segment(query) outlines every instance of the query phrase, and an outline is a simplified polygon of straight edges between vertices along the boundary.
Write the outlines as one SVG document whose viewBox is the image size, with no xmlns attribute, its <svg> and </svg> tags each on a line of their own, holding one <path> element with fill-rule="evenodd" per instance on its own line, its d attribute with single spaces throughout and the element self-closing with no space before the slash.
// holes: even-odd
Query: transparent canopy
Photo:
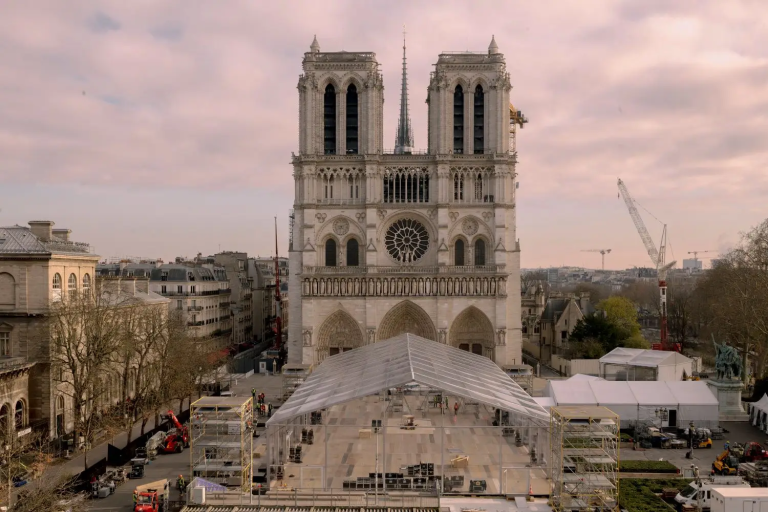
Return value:
<svg viewBox="0 0 768 512">
<path fill-rule="evenodd" d="M 411 334 L 404 334 L 359 348 L 325 359 L 272 417 L 266 425 L 285 424 L 293 418 L 393 388 L 402 387 L 414 383 L 440 390 L 452 395 L 541 421 L 547 421 L 550 415 L 492 361 L 488 358 Z"/>
</svg>

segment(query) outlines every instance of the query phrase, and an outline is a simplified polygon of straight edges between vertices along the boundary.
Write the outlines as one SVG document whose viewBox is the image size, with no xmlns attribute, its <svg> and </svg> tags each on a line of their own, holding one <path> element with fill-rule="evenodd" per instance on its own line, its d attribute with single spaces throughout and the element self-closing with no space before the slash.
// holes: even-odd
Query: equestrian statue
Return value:
<svg viewBox="0 0 768 512">
<path fill-rule="evenodd" d="M 739 380 L 742 370 L 742 361 L 735 347 L 729 345 L 725 342 L 718 344 L 712 334 L 713 343 L 716 351 L 715 366 L 717 376 L 719 380 Z"/>
</svg>

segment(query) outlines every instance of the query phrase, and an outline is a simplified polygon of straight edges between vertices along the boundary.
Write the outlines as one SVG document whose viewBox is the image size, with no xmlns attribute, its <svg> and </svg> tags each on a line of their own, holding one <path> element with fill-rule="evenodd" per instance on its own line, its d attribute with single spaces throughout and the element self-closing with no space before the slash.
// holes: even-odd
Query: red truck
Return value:
<svg viewBox="0 0 768 512">
<path fill-rule="evenodd" d="M 170 430 L 161 444 L 157 449 L 165 453 L 181 453 L 185 447 L 189 447 L 189 433 L 188 428 L 180 423 L 173 412 L 170 410 L 163 416 L 174 424 L 175 428 Z"/>
</svg>

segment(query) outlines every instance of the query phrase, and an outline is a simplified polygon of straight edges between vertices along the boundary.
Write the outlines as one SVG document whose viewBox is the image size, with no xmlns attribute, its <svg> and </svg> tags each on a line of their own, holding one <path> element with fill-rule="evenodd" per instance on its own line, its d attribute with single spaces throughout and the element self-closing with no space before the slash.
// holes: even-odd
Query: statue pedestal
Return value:
<svg viewBox="0 0 768 512">
<path fill-rule="evenodd" d="M 741 398 L 742 386 L 741 381 L 735 380 L 708 380 L 707 385 L 719 401 L 719 421 L 749 421 L 749 415 L 743 410 Z"/>
</svg>

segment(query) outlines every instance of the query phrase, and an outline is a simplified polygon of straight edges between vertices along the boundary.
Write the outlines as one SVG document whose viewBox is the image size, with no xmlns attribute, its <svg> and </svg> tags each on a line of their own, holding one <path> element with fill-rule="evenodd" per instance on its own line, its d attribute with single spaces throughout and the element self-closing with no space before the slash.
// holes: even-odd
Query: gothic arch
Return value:
<svg viewBox="0 0 768 512">
<path fill-rule="evenodd" d="M 490 89 L 489 85 L 485 77 L 481 76 L 476 76 L 471 79 L 470 84 L 470 89 L 473 94 L 479 84 L 481 86 L 484 93 L 488 93 Z"/>
<path fill-rule="evenodd" d="M 318 333 L 316 353 L 316 361 L 319 363 L 330 355 L 363 346 L 364 342 L 363 334 L 358 324 L 348 313 L 342 310 L 338 310 L 326 318 L 320 327 Z"/>
<path fill-rule="evenodd" d="M 342 91 L 340 78 L 334 74 L 330 74 L 322 78 L 319 84 L 318 91 L 324 92 L 326 88 L 329 84 L 333 86 L 335 91 L 337 94 Z"/>
<path fill-rule="evenodd" d="M 471 219 L 477 222 L 478 227 L 476 232 L 466 238 L 470 238 L 471 236 L 480 235 L 484 236 L 488 239 L 493 240 L 493 232 L 490 227 L 489 224 L 479 217 L 469 214 L 471 215 L 463 215 L 456 220 L 449 229 L 447 238 L 451 240 L 458 235 L 464 232 L 464 224 L 465 220 Z"/>
<path fill-rule="evenodd" d="M 474 306 L 470 306 L 460 313 L 453 322 L 450 331 L 450 344 L 455 347 L 475 353 L 489 358 L 494 360 L 494 352 L 495 346 L 493 325 L 485 314 Z"/>
<path fill-rule="evenodd" d="M 16 297 L 15 278 L 9 273 L 0 273 L 0 307 L 7 306 L 15 307 L 16 303 Z"/>
<path fill-rule="evenodd" d="M 455 91 L 456 87 L 460 85 L 464 93 L 471 92 L 469 88 L 471 82 L 467 77 L 462 74 L 459 74 L 451 80 L 448 90 L 452 93 Z"/>
<path fill-rule="evenodd" d="M 360 241 L 365 240 L 365 231 L 364 227 L 354 220 L 344 215 L 337 215 L 327 219 L 317 233 L 316 242 L 321 245 L 324 244 L 328 237 L 332 237 L 336 239 L 337 243 L 345 244 L 345 237 L 352 236 L 356 236 Z M 340 225 L 345 226 L 344 221 L 346 221 L 346 231 L 339 235 L 333 228 L 337 221 L 342 221 Z"/>
<path fill-rule="evenodd" d="M 363 82 L 356 74 L 349 74 L 351 75 L 344 76 L 342 80 L 342 89 L 346 94 L 346 92 L 350 85 L 355 85 L 359 96 L 365 89 Z"/>
<path fill-rule="evenodd" d="M 433 322 L 429 316 L 422 308 L 410 301 L 403 301 L 392 308 L 384 317 L 380 323 L 377 335 L 377 340 L 385 340 L 407 332 L 430 340 L 437 341 L 437 333 Z"/>
</svg>

